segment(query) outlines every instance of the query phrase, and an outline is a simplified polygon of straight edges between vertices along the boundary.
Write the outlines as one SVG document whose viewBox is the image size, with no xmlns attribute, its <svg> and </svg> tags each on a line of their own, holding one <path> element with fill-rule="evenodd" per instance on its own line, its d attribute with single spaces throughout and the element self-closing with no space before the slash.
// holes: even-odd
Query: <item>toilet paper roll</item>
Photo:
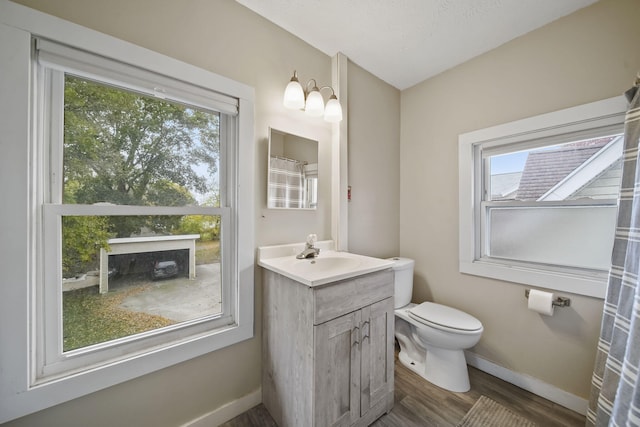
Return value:
<svg viewBox="0 0 640 427">
<path fill-rule="evenodd" d="M 529 293 L 528 302 L 528 308 L 533 311 L 537 312 L 544 315 L 551 316 L 554 314 L 554 310 L 553 301 L 555 297 L 553 293 L 546 292 L 532 289 Z"/>
</svg>

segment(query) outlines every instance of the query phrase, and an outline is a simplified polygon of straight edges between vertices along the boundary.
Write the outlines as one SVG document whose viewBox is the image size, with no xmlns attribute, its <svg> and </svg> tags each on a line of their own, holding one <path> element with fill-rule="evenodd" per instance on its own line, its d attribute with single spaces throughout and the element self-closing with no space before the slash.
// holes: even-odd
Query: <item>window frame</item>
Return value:
<svg viewBox="0 0 640 427">
<path fill-rule="evenodd" d="M 604 298 L 606 289 L 607 273 L 602 271 L 551 266 L 527 262 L 506 260 L 484 256 L 483 239 L 485 228 L 484 208 L 496 202 L 483 201 L 482 193 L 484 150 L 492 150 L 495 154 L 514 146 L 522 150 L 550 144 L 554 141 L 567 142 L 566 135 L 571 134 L 579 138 L 614 129 L 622 130 L 627 105 L 623 95 L 495 126 L 459 135 L 458 143 L 459 151 L 459 271 L 463 273 L 600 298 Z M 513 202 L 512 205 L 527 205 L 527 203 Z M 564 204 L 580 204 L 579 201 Z M 589 202 L 596 205 L 602 202 Z"/>
<path fill-rule="evenodd" d="M 254 152 L 254 88 L 138 46 L 19 5 L 2 1 L 0 5 L 0 69 L 0 91 L 3 95 L 3 106 L 0 124 L 5 130 L 2 140 L 4 155 L 0 157 L 0 169 L 3 179 L 0 191 L 8 208 L 4 211 L 0 231 L 7 238 L 0 245 L 0 268 L 7 273 L 0 280 L 0 338 L 3 348 L 0 354 L 0 371 L 4 372 L 0 385 L 0 423 L 85 395 L 254 337 L 254 226 L 253 222 Z M 39 37 L 160 74 L 172 81 L 183 82 L 224 94 L 237 100 L 238 112 L 236 123 L 228 122 L 238 143 L 235 147 L 235 170 L 226 171 L 235 181 L 230 190 L 235 198 L 235 206 L 226 212 L 236 244 L 230 247 L 235 256 L 230 269 L 236 280 L 233 290 L 238 298 L 232 303 L 236 314 L 233 324 L 212 330 L 202 331 L 172 342 L 156 343 L 143 350 L 132 350 L 127 357 L 84 369 L 62 377 L 51 377 L 42 383 L 37 381 L 35 355 L 38 351 L 35 329 L 45 321 L 37 315 L 44 302 L 37 297 L 36 283 L 42 281 L 42 269 L 36 267 L 44 260 L 39 252 L 38 231 L 43 218 L 37 193 L 42 194 L 41 173 L 45 173 L 45 158 L 34 142 L 42 137 L 38 124 L 42 121 L 32 96 L 35 92 L 32 37 Z M 122 207 L 108 207 L 110 212 Z"/>
</svg>

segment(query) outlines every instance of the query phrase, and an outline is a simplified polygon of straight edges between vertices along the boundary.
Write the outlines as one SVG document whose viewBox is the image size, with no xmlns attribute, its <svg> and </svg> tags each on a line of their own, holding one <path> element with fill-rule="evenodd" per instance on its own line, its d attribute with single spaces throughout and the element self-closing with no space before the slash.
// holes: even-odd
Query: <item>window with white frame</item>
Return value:
<svg viewBox="0 0 640 427">
<path fill-rule="evenodd" d="M 8 103 L 29 108 L 13 108 L 0 118 L 5 133 L 3 169 L 17 171 L 11 164 L 24 159 L 28 168 L 25 192 L 2 185 L 5 202 L 19 209 L 26 205 L 27 218 L 10 210 L 1 230 L 10 231 L 9 220 L 25 241 L 1 242 L 6 262 L 15 264 L 0 292 L 2 351 L 0 370 L 6 374 L 0 385 L 0 419 L 1 423 L 248 339 L 253 336 L 253 228 L 252 224 L 253 100 L 252 88 L 179 61 L 33 11 L 3 4 L 15 27 L 0 18 L 0 58 L 0 86 Z"/>
<path fill-rule="evenodd" d="M 460 272 L 593 296 L 603 297 L 613 245 L 622 162 L 624 102 L 616 98 L 461 135 L 459 140 L 460 208 Z"/>
<path fill-rule="evenodd" d="M 160 342 L 179 341 L 187 336 L 234 324 L 233 249 L 234 162 L 236 100 L 202 89 L 44 40 L 36 39 L 38 114 L 43 120 L 41 151 L 43 155 L 41 249 L 44 269 L 37 295 L 41 301 L 60 301 L 55 304 L 43 304 L 37 337 L 42 350 L 38 353 L 36 382 L 44 381 L 96 364 L 111 362 L 122 356 Z M 176 238 L 193 241 L 192 248 L 176 245 Z M 114 244 L 125 248 L 123 253 L 109 255 Z"/>
</svg>

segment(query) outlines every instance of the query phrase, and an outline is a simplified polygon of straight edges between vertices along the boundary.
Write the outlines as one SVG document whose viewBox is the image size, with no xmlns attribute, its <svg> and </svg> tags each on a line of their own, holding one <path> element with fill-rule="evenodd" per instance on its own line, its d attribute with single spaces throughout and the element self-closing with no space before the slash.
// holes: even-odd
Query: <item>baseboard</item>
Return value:
<svg viewBox="0 0 640 427">
<path fill-rule="evenodd" d="M 480 370 L 535 394 L 583 415 L 587 414 L 588 401 L 584 399 L 530 376 L 512 371 L 487 360 L 472 352 L 465 351 L 466 360 L 468 364 Z M 232 419 L 262 402 L 262 391 L 260 387 L 256 391 L 226 404 L 183 425 L 182 427 L 215 427 Z"/>
<path fill-rule="evenodd" d="M 469 365 L 521 388 L 583 415 L 586 415 L 588 406 L 588 400 L 577 396 L 528 375 L 512 371 L 487 360 L 472 352 L 465 351 L 466 360 Z"/>
<path fill-rule="evenodd" d="M 216 427 L 228 421 L 254 407 L 262 402 L 262 391 L 260 387 L 257 390 L 247 395 L 226 404 L 221 407 L 216 409 L 197 418 L 182 425 L 182 427 Z"/>
</svg>

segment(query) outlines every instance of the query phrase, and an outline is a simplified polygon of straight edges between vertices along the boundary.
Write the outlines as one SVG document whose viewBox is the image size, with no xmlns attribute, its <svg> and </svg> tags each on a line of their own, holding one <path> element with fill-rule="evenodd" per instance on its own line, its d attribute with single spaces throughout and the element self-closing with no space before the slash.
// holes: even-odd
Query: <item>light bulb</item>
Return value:
<svg viewBox="0 0 640 427">
<path fill-rule="evenodd" d="M 322 96 L 316 86 L 307 96 L 305 108 L 305 112 L 310 116 L 317 117 L 323 115 L 324 111 L 324 101 Z"/>
<path fill-rule="evenodd" d="M 324 120 L 328 122 L 335 123 L 342 121 L 342 109 L 340 104 L 335 95 L 332 95 L 326 105 L 324 115 Z"/>
<path fill-rule="evenodd" d="M 304 93 L 302 87 L 299 82 L 294 71 L 294 76 L 292 77 L 285 90 L 283 99 L 283 103 L 286 108 L 293 109 L 301 109 L 305 106 Z"/>
</svg>

